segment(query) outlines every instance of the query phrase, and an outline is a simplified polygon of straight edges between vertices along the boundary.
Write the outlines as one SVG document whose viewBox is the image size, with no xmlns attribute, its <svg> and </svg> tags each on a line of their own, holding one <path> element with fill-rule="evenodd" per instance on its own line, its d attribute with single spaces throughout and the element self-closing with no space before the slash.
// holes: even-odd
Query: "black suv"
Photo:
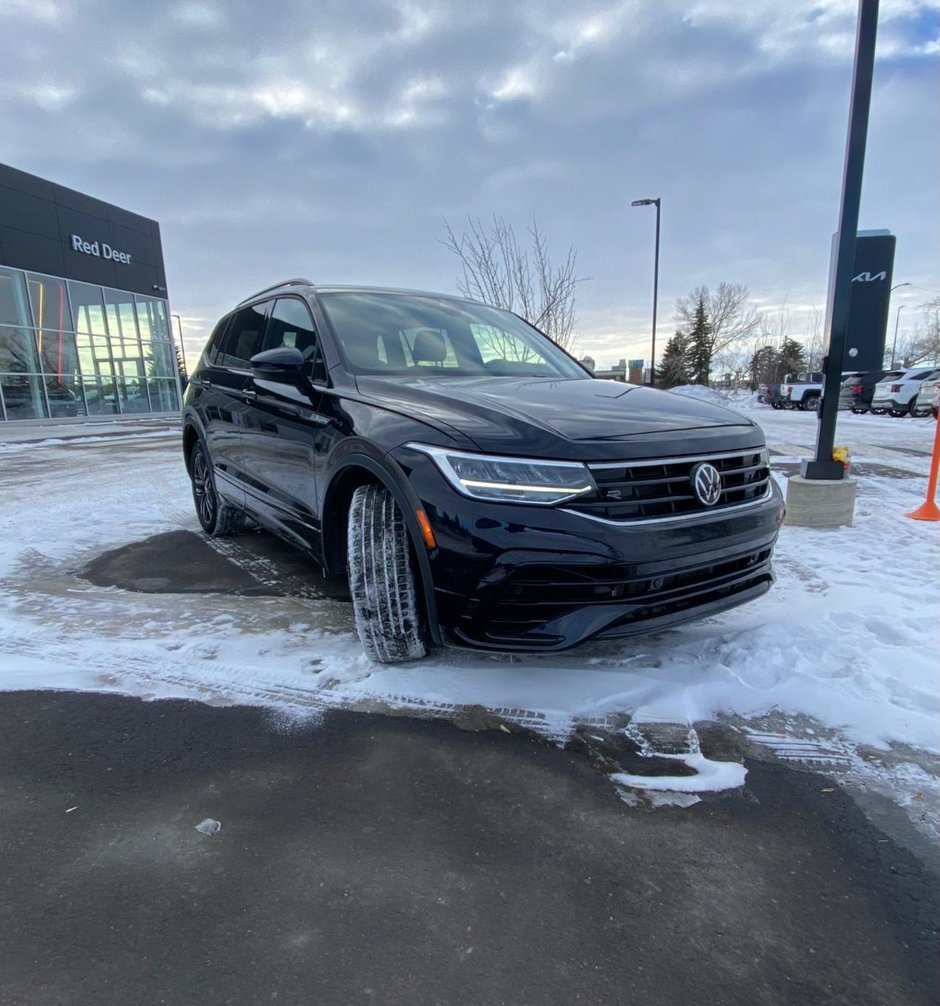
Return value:
<svg viewBox="0 0 940 1006">
<path fill-rule="evenodd" d="M 764 594 L 772 582 L 771 554 L 785 508 L 770 474 L 762 429 L 739 414 L 687 397 L 595 378 L 540 332 L 511 313 L 454 296 L 373 288 L 321 286 L 292 279 L 246 299 L 217 324 L 190 380 L 183 411 L 183 449 L 200 523 L 212 535 L 233 533 L 248 517 L 303 549 L 330 574 L 347 574 L 359 636 L 371 657 L 384 663 L 420 658 L 432 642 L 502 651 L 556 651 L 591 638 L 620 638 L 712 614 Z"/>
</svg>

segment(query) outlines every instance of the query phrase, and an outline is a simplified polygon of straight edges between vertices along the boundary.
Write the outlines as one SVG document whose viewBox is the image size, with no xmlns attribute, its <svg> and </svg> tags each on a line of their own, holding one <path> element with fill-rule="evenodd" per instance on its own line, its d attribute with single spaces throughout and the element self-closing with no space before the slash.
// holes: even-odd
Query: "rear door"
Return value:
<svg viewBox="0 0 940 1006">
<path fill-rule="evenodd" d="M 213 464 L 218 492 L 243 506 L 247 475 L 242 438 L 251 399 L 250 357 L 261 349 L 269 301 L 239 309 L 231 315 L 219 342 L 212 350 L 198 376 L 199 385 L 197 391 L 202 404 L 199 410 L 206 433 L 208 450 Z"/>
</svg>

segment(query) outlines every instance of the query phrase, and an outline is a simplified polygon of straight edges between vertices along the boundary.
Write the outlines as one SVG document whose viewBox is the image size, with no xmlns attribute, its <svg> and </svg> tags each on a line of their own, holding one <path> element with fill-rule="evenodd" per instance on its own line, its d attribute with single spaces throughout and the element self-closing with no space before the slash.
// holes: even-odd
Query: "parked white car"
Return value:
<svg viewBox="0 0 940 1006">
<path fill-rule="evenodd" d="M 928 376 L 922 383 L 911 409 L 912 415 L 917 416 L 933 415 L 936 419 L 938 415 L 938 403 L 940 403 L 940 370 L 936 370 L 933 376 Z"/>
<path fill-rule="evenodd" d="M 893 416 L 900 417 L 911 413 L 913 404 L 924 380 L 935 376 L 940 378 L 940 371 L 933 367 L 917 367 L 905 371 L 901 376 L 880 382 L 875 387 L 871 407 L 872 414 L 889 413 Z"/>
</svg>

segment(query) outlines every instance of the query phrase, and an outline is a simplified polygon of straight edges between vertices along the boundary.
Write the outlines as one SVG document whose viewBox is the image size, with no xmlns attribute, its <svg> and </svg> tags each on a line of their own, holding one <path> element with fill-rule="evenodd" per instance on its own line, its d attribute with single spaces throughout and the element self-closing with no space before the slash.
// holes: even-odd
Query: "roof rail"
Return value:
<svg viewBox="0 0 940 1006">
<path fill-rule="evenodd" d="M 280 289 L 284 287 L 299 286 L 314 286 L 313 282 L 308 279 L 302 278 L 294 278 L 285 280 L 260 290 L 239 302 L 236 306 L 240 306 L 266 293 Z"/>
</svg>

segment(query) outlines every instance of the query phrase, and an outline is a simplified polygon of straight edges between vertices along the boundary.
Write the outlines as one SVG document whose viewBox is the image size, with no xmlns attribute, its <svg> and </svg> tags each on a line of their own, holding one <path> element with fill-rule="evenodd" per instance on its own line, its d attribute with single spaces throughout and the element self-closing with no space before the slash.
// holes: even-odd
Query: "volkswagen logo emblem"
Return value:
<svg viewBox="0 0 940 1006">
<path fill-rule="evenodd" d="M 701 463 L 692 468 L 691 477 L 692 486 L 697 497 L 703 505 L 710 507 L 718 502 L 722 489 L 720 472 L 711 463 Z"/>
</svg>

